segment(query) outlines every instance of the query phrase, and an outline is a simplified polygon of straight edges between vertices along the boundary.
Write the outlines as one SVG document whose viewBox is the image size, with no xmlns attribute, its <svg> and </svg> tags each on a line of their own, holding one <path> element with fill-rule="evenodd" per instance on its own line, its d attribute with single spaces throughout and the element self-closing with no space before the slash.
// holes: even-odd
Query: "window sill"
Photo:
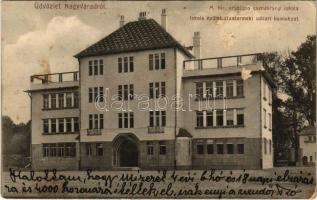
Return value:
<svg viewBox="0 0 317 200">
<path fill-rule="evenodd" d="M 42 111 L 46 111 L 57 110 L 62 110 L 73 109 L 77 109 L 80 107 L 64 107 L 62 108 L 42 108 Z"/>
<path fill-rule="evenodd" d="M 243 128 L 246 126 L 244 125 L 235 125 L 231 126 L 213 126 L 199 127 L 195 127 L 195 129 L 209 129 L 224 128 Z"/>
<path fill-rule="evenodd" d="M 42 133 L 42 135 L 60 135 L 75 134 L 79 134 L 79 131 L 74 131 L 76 132 L 63 132 L 49 133 Z"/>
<path fill-rule="evenodd" d="M 195 101 L 200 101 L 215 100 L 213 99 L 217 100 L 221 100 L 226 99 L 226 100 L 231 99 L 236 99 L 245 98 L 245 96 L 233 96 L 231 97 L 223 97 L 225 98 L 221 97 L 217 97 L 215 98 L 211 97 L 207 97 L 201 98 L 197 97 L 196 96 Z"/>
</svg>

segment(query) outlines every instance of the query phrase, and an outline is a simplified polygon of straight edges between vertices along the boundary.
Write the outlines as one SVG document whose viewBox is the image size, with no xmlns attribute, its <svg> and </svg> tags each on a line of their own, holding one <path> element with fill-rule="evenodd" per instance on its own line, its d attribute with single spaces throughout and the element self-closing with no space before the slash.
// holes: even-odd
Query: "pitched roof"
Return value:
<svg viewBox="0 0 317 200">
<path fill-rule="evenodd" d="M 300 135 L 316 135 L 316 127 L 314 125 L 310 125 L 310 126 L 304 128 L 299 134 Z"/>
<path fill-rule="evenodd" d="M 79 58 L 83 57 L 101 55 L 119 53 L 125 52 L 146 50 L 155 49 L 176 47 L 180 49 L 184 54 L 191 58 L 195 57 L 187 50 L 187 49 L 178 42 L 163 28 L 153 19 L 146 19 L 142 20 L 130 22 L 125 25 L 99 41 L 74 56 L 74 57 Z"/>
</svg>

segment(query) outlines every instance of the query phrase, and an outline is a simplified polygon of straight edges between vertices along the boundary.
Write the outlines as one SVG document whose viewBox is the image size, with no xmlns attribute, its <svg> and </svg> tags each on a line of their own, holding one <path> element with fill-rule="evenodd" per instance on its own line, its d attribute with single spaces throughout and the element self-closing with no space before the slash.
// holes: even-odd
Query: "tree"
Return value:
<svg viewBox="0 0 317 200">
<path fill-rule="evenodd" d="M 316 106 L 316 55 L 316 35 L 307 37 L 306 41 L 301 44 L 297 50 L 284 57 L 277 53 L 267 53 L 262 55 L 261 58 L 266 69 L 271 75 L 278 88 L 277 92 L 273 98 L 273 123 L 275 123 L 273 127 L 273 137 L 279 144 L 287 133 L 292 142 L 292 146 L 297 150 L 299 145 L 298 134 L 303 128 L 307 124 L 313 125 L 316 120 L 315 114 Z M 284 96 L 284 101 L 277 97 L 279 93 Z"/>
</svg>

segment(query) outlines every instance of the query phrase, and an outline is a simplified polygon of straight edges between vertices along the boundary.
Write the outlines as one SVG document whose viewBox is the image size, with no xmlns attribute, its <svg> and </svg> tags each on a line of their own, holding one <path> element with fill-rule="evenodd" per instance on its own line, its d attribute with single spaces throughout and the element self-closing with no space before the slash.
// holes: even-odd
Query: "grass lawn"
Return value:
<svg viewBox="0 0 317 200">
<path fill-rule="evenodd" d="M 160 172 L 156 171 L 94 171 L 90 172 L 84 171 L 57 171 L 53 179 L 53 172 L 49 172 L 46 181 L 44 172 L 35 172 L 34 177 L 28 172 L 23 172 L 19 175 L 17 170 L 11 177 L 9 172 L 2 172 L 2 196 L 7 197 L 54 197 L 75 198 L 77 197 L 96 198 L 184 198 L 279 198 L 283 199 L 290 198 L 313 198 L 315 194 L 316 180 L 315 167 L 276 167 L 276 168 L 265 170 L 208 170 L 204 172 L 203 170 L 184 170 Z M 289 169 L 289 173 L 285 172 Z M 11 181 L 15 178 L 15 182 Z"/>
</svg>

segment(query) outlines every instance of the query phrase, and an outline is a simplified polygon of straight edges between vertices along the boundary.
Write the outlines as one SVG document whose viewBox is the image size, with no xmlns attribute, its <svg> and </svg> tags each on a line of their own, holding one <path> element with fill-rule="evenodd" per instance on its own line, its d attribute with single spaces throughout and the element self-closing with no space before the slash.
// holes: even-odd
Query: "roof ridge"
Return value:
<svg viewBox="0 0 317 200">
<path fill-rule="evenodd" d="M 82 57 L 102 55 L 109 54 L 120 53 L 132 51 L 136 51 L 153 49 L 164 48 L 177 47 L 182 51 L 189 57 L 195 57 L 182 45 L 154 19 L 150 18 L 146 19 L 131 21 L 122 26 L 91 45 L 87 48 L 81 51 L 73 57 L 79 58 Z"/>
</svg>

